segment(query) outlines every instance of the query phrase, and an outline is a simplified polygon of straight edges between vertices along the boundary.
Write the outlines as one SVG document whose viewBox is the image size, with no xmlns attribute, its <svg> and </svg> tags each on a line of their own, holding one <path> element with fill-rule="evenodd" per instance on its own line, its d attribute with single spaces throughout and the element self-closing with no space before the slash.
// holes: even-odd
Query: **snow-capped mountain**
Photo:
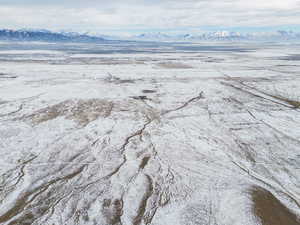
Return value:
<svg viewBox="0 0 300 225">
<path fill-rule="evenodd" d="M 107 41 L 117 41 L 121 40 L 126 41 L 148 41 L 169 42 L 184 41 L 188 42 L 211 41 L 284 41 L 295 40 L 300 41 L 300 33 L 296 33 L 292 31 L 284 31 L 280 30 L 275 32 L 264 32 L 242 33 L 231 31 L 221 31 L 202 33 L 171 34 L 159 32 L 157 33 L 146 33 L 130 36 L 120 36 L 100 35 L 100 34 L 91 32 L 87 33 L 81 33 L 65 31 L 57 32 L 41 29 L 22 29 L 18 30 L 0 29 L 0 40 L 19 41 L 35 41 L 58 42 L 86 42 L 95 43 Z"/>
<path fill-rule="evenodd" d="M 157 33 L 144 33 L 130 37 L 135 40 L 144 40 L 153 41 L 151 40 L 166 41 L 171 40 L 175 38 L 176 40 L 176 38 L 177 37 L 173 36 L 159 32 Z"/>
<path fill-rule="evenodd" d="M 132 36 L 131 39 L 135 40 L 156 41 L 273 41 L 296 40 L 300 40 L 300 34 L 290 31 L 263 32 L 249 33 L 243 33 L 231 31 L 217 31 L 215 32 L 210 32 L 198 34 L 184 34 L 172 35 L 161 33 L 162 32 L 156 33 L 146 33 L 139 35 Z"/>
<path fill-rule="evenodd" d="M 239 33 L 238 32 L 222 31 L 216 31 L 218 32 L 213 32 L 198 34 L 184 34 L 172 35 L 159 32 L 157 33 L 146 33 L 138 35 L 132 36 L 131 39 L 136 40 L 157 41 L 187 41 L 208 40 L 230 40 L 245 39 L 245 37 Z"/>
<path fill-rule="evenodd" d="M 105 39 L 101 37 L 89 36 L 91 35 L 84 34 L 65 32 L 54 32 L 46 30 L 37 30 L 27 29 L 15 30 L 3 29 L 1 30 L 0 31 L 0 40 L 19 41 L 36 41 L 57 42 L 101 42 L 105 41 Z"/>
<path fill-rule="evenodd" d="M 237 40 L 245 40 L 245 36 L 237 32 L 225 31 L 216 31 L 218 32 L 213 32 L 205 33 L 197 35 L 193 35 L 187 34 L 184 36 L 183 35 L 184 40 L 209 40 L 213 41 L 222 40 L 226 40 L 230 41 Z"/>
</svg>

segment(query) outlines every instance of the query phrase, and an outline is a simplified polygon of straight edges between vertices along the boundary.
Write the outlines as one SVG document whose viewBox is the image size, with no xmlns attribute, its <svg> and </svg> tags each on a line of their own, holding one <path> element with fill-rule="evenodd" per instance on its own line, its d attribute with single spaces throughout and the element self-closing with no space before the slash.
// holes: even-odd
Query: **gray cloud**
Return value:
<svg viewBox="0 0 300 225">
<path fill-rule="evenodd" d="M 29 27 L 40 27 L 54 29 L 93 30 L 110 29 L 153 29 L 157 28 L 172 29 L 191 27 L 214 26 L 228 27 L 235 26 L 270 26 L 296 24 L 300 21 L 300 0 L 270 0 L 266 1 L 256 0 L 192 0 L 181 1 L 177 0 L 114 0 L 113 2 L 90 0 L 47 0 L 43 1 L 35 0 L 0 0 L 0 26 L 12 28 Z"/>
</svg>

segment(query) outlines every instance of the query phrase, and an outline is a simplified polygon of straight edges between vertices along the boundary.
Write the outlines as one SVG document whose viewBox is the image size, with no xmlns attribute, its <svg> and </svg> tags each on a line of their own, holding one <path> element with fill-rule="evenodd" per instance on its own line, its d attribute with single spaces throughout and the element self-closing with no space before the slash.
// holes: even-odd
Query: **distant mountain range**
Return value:
<svg viewBox="0 0 300 225">
<path fill-rule="evenodd" d="M 275 41 L 296 40 L 300 40 L 300 33 L 296 33 L 292 31 L 285 31 L 267 32 L 263 32 L 249 33 L 243 34 L 238 32 L 226 31 L 219 31 L 215 32 L 211 32 L 199 34 L 188 34 L 170 35 L 163 33 L 148 33 L 137 35 L 132 37 L 132 39 L 137 40 L 149 40 L 154 41 L 152 40 L 161 41 Z"/>
<path fill-rule="evenodd" d="M 1 30 L 0 31 L 0 40 L 15 41 L 34 41 L 55 42 L 104 42 L 105 40 L 104 38 L 100 37 L 92 36 L 85 34 L 74 33 L 62 32 L 53 32 L 46 30 L 26 30 L 28 29 L 16 30 L 3 29 Z"/>
<path fill-rule="evenodd" d="M 99 43 L 106 42 L 110 40 L 119 40 L 142 41 L 172 41 L 170 42 L 177 41 L 195 42 L 206 41 L 296 41 L 300 40 L 300 33 L 296 33 L 292 31 L 261 32 L 251 33 L 243 33 L 228 31 L 222 31 L 212 32 L 197 34 L 183 34 L 173 35 L 159 32 L 157 33 L 146 33 L 138 35 L 124 37 L 118 36 L 99 35 L 93 34 L 94 35 L 76 33 L 74 32 L 54 32 L 46 30 L 40 30 L 24 29 L 18 30 L 0 29 L 0 40 L 15 41 L 33 41 L 56 42 L 72 42 L 95 43 Z"/>
</svg>

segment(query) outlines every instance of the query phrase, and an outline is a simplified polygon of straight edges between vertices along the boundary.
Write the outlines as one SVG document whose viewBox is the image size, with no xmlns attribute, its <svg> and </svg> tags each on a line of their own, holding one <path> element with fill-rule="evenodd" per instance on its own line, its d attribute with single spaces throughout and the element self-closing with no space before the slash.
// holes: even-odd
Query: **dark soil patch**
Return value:
<svg viewBox="0 0 300 225">
<path fill-rule="evenodd" d="M 55 118 L 63 116 L 68 119 L 74 120 L 79 124 L 84 126 L 100 117 L 108 117 L 111 113 L 113 105 L 112 103 L 104 100 L 96 99 L 90 99 L 86 100 L 69 100 L 59 103 L 58 104 L 41 109 L 24 118 L 29 119 L 35 124 L 43 123 L 44 122 L 55 119 Z"/>
<path fill-rule="evenodd" d="M 252 198 L 254 203 L 253 209 L 254 213 L 261 221 L 262 225 L 300 225 L 300 222 L 298 217 L 294 214 L 276 198 L 273 194 L 266 190 L 260 188 L 256 188 L 251 191 Z"/>
<path fill-rule="evenodd" d="M 143 90 L 142 92 L 146 94 L 149 93 L 149 94 L 152 93 L 156 93 L 156 91 L 154 90 Z"/>
</svg>

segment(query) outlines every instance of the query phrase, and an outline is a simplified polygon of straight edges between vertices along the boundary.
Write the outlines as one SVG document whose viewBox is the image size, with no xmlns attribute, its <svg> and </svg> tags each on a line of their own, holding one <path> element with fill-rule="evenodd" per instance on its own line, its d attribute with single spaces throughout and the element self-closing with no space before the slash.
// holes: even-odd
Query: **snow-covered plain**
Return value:
<svg viewBox="0 0 300 225">
<path fill-rule="evenodd" d="M 59 46 L 51 44 L 18 45 L 0 42 L 0 224 L 15 225 L 108 225 L 112 224 L 125 225 L 293 225 L 300 224 L 300 88 L 300 69 L 299 44 L 247 44 L 216 46 L 207 46 L 182 44 L 158 46 L 133 44 L 116 46 L 83 44 Z"/>
</svg>

